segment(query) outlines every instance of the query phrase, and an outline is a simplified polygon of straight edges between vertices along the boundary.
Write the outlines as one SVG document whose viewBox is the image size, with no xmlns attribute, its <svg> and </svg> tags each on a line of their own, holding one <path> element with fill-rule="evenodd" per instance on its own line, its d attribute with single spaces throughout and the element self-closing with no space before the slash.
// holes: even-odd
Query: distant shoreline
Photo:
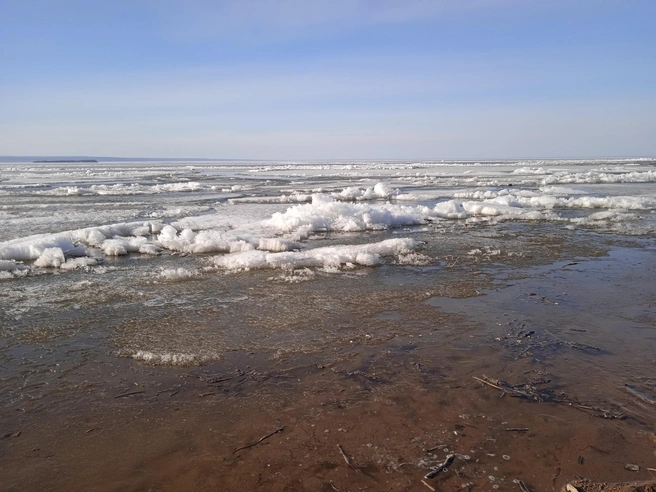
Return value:
<svg viewBox="0 0 656 492">
<path fill-rule="evenodd" d="M 34 163 L 97 163 L 100 161 L 93 159 L 84 159 L 82 160 L 36 160 L 32 162 Z"/>
</svg>

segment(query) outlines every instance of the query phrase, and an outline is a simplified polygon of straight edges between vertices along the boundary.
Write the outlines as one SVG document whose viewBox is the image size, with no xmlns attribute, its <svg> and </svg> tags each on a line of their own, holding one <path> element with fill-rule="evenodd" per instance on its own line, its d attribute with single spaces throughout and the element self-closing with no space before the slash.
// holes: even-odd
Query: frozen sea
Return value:
<svg viewBox="0 0 656 492">
<path fill-rule="evenodd" d="M 157 486 L 164 490 L 336 490 L 335 484 L 371 487 L 374 481 L 399 482 L 390 490 L 415 490 L 427 469 L 445 457 L 423 452 L 440 444 L 477 457 L 465 472 L 477 486 L 488 486 L 491 472 L 502 487 L 522 478 L 538 491 L 579 474 L 583 460 L 598 477 L 627 479 L 625 461 L 649 468 L 656 407 L 656 282 L 656 160 L 649 159 L 503 161 L 201 162 L 0 163 L 0 444 L 0 488 L 8 490 L 143 490 Z M 546 403 L 500 400 L 494 389 L 477 384 L 471 375 L 502 379 L 539 393 Z M 286 424 L 286 431 L 249 450 L 246 461 L 232 450 Z M 344 466 L 337 444 L 370 470 L 361 476 Z M 528 434 L 506 433 L 507 426 L 531 428 Z M 605 417 L 629 417 L 605 427 Z M 353 425 L 368 414 L 367 425 Z"/>
</svg>

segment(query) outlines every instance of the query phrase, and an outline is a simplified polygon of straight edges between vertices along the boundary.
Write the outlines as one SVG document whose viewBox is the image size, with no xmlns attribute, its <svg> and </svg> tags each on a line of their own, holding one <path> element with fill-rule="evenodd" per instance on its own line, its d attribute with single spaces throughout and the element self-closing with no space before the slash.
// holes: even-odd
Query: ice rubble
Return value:
<svg viewBox="0 0 656 492">
<path fill-rule="evenodd" d="M 532 208 L 538 210 L 547 210 L 556 208 L 589 209 L 601 208 L 608 209 L 641 210 L 656 209 L 656 198 L 640 196 L 614 196 L 606 197 L 584 196 L 569 197 L 565 195 L 581 195 L 583 191 L 561 187 L 546 187 L 538 191 L 524 190 L 513 191 L 506 189 L 496 191 L 492 190 L 459 192 L 454 195 L 458 198 L 467 198 L 486 203 L 525 208 Z"/>
<path fill-rule="evenodd" d="M 437 202 L 433 207 L 377 200 L 404 197 L 404 203 L 412 198 L 413 194 L 402 194 L 383 182 L 369 188 L 349 187 L 340 192 L 290 195 L 298 202 L 283 212 L 276 212 L 263 221 L 238 215 L 230 218 L 220 212 L 193 217 L 169 224 L 157 220 L 142 222 L 128 222 L 25 237 L 0 243 L 0 272 L 2 278 L 22 275 L 31 268 L 19 262 L 33 261 L 33 268 L 75 269 L 96 265 L 103 256 L 118 256 L 133 253 L 157 255 L 165 250 L 187 254 L 222 253 L 211 261 L 214 265 L 229 270 L 260 268 L 282 269 L 312 267 L 335 269 L 350 265 L 374 266 L 381 263 L 385 257 L 394 257 L 397 262 L 418 264 L 427 260 L 416 252 L 417 244 L 408 239 L 397 239 L 359 246 L 338 246 L 305 250 L 301 242 L 312 234 L 325 231 L 354 232 L 382 230 L 423 224 L 440 219 L 547 220 L 568 221 L 575 225 L 615 222 L 636 218 L 627 211 L 656 210 L 656 199 L 648 196 L 591 196 L 576 188 L 544 184 L 539 190 L 511 189 L 466 191 L 454 193 L 453 198 Z M 654 172 L 632 172 L 619 175 L 599 173 L 577 173 L 548 176 L 542 181 L 576 183 L 583 179 L 600 180 L 656 180 Z M 606 209 L 587 218 L 563 219 L 554 212 L 558 209 Z M 195 183 L 173 184 L 159 187 L 179 191 L 195 189 Z M 162 273 L 162 278 L 185 278 L 184 273 Z"/>
<path fill-rule="evenodd" d="M 513 169 L 513 174 L 518 174 L 522 175 L 527 174 L 540 175 L 544 175 L 549 174 L 549 171 L 541 167 L 536 168 L 528 167 L 522 167 L 514 170 Z"/>
<path fill-rule="evenodd" d="M 574 184 L 625 184 L 652 183 L 656 182 L 656 170 L 626 172 L 625 170 L 613 172 L 606 172 L 599 169 L 582 172 L 562 171 L 552 171 L 544 169 L 527 169 L 522 170 L 516 169 L 509 175 L 501 175 L 497 174 L 493 176 L 488 175 L 466 176 L 467 172 L 454 176 L 425 176 L 422 180 L 418 180 L 417 185 L 434 185 L 451 187 L 462 186 L 482 187 L 503 186 L 510 183 L 515 185 L 544 187 L 551 185 Z"/>
<path fill-rule="evenodd" d="M 171 281 L 184 280 L 191 278 L 198 275 L 198 270 L 180 267 L 176 268 L 165 268 L 160 270 L 158 276 L 163 279 Z"/>
<path fill-rule="evenodd" d="M 213 262 L 215 266 L 229 270 L 272 269 L 291 270 L 305 268 L 321 267 L 329 271 L 339 270 L 343 266 L 376 266 L 382 264 L 385 257 L 395 257 L 412 254 L 419 247 L 419 243 L 415 240 L 407 238 L 401 238 L 360 245 L 345 245 L 316 248 L 304 251 L 273 253 L 255 250 L 213 257 Z"/>
<path fill-rule="evenodd" d="M 645 171 L 622 172 L 616 173 L 609 173 L 592 170 L 592 171 L 574 173 L 570 172 L 558 172 L 544 178 L 540 181 L 542 186 L 553 184 L 594 184 L 641 183 L 656 182 L 656 171 L 651 170 Z"/>
<path fill-rule="evenodd" d="M 33 191 L 31 192 L 38 195 L 57 196 L 86 195 L 127 195 L 156 194 L 176 192 L 181 192 L 218 191 L 215 186 L 204 184 L 197 182 L 178 182 L 176 183 L 171 183 L 148 185 L 137 183 L 119 183 L 111 185 L 98 184 L 87 187 L 77 186 L 67 186 L 55 187 L 51 189 Z"/>
</svg>

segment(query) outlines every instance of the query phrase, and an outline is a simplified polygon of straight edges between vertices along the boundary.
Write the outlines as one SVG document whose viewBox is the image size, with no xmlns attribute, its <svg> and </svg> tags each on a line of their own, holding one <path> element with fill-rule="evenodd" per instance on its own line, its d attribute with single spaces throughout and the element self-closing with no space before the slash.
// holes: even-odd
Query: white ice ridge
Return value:
<svg viewBox="0 0 656 492">
<path fill-rule="evenodd" d="M 283 194 L 279 196 L 257 196 L 233 198 L 228 200 L 229 203 L 234 204 L 239 204 L 260 203 L 258 204 L 275 203 L 289 204 L 296 203 L 303 203 L 311 201 L 313 195 L 294 192 L 287 195 Z"/>
<path fill-rule="evenodd" d="M 380 182 L 372 187 L 363 188 L 357 187 L 348 187 L 339 192 L 334 192 L 327 195 L 338 201 L 363 201 L 389 199 L 399 195 L 399 190 L 391 188 L 387 183 Z M 230 199 L 229 202 L 234 204 L 245 203 L 303 203 L 312 201 L 314 195 L 305 193 L 293 192 L 288 195 L 283 194 L 275 197 L 265 196 L 242 197 Z"/>
<path fill-rule="evenodd" d="M 607 172 L 592 171 L 575 173 L 567 172 L 558 172 L 546 177 L 542 179 L 540 184 L 543 186 L 553 184 L 603 184 L 626 183 L 639 183 L 656 182 L 656 171 L 650 170 L 642 172 L 637 171 L 631 172 L 605 173 Z"/>
<path fill-rule="evenodd" d="M 32 191 L 33 194 L 42 195 L 62 196 L 77 195 L 127 195 L 156 194 L 178 192 L 218 191 L 216 186 L 195 182 L 177 182 L 151 185 L 147 185 L 138 183 L 121 183 L 110 185 L 92 185 L 88 187 L 76 186 L 65 186 L 44 190 Z"/>
<path fill-rule="evenodd" d="M 544 175 L 549 174 L 549 171 L 541 167 L 536 168 L 526 167 L 522 167 L 514 170 L 513 169 L 513 174 L 520 174 L 525 175 L 529 174 L 538 175 Z"/>
<path fill-rule="evenodd" d="M 494 200 L 474 201 L 450 200 L 438 203 L 432 208 L 425 206 L 410 206 L 387 203 L 379 204 L 338 202 L 326 195 L 314 195 L 312 203 L 292 207 L 283 213 L 275 213 L 270 219 L 263 221 L 263 225 L 280 233 L 292 234 L 295 239 L 303 239 L 313 232 L 334 231 L 352 232 L 371 230 L 382 230 L 407 226 L 424 224 L 433 219 L 464 219 L 476 216 L 494 216 L 510 219 L 538 220 L 546 217 L 541 212 Z"/>
<path fill-rule="evenodd" d="M 149 254 L 156 254 L 162 249 L 155 242 L 151 241 L 146 237 L 162 230 L 163 224 L 158 222 L 140 222 L 136 223 L 123 223 L 73 230 L 50 234 L 42 234 L 11 240 L 0 244 L 0 260 L 18 260 L 23 261 L 36 260 L 36 266 L 45 266 L 54 267 L 63 266 L 62 258 L 72 258 L 89 256 L 88 247 L 98 248 L 108 255 L 121 255 L 130 252 L 137 252 Z"/>
<path fill-rule="evenodd" d="M 331 197 L 338 200 L 368 200 L 389 199 L 399 194 L 399 191 L 382 182 L 378 182 L 374 187 L 369 187 L 364 189 L 357 187 L 348 187 L 337 193 L 332 193 Z"/>
<path fill-rule="evenodd" d="M 365 266 L 376 266 L 385 262 L 384 258 L 394 257 L 398 258 L 410 255 L 416 255 L 415 250 L 422 244 L 414 239 L 406 238 L 401 238 L 360 245 L 344 245 L 316 248 L 304 251 L 273 253 L 255 250 L 213 257 L 212 261 L 215 266 L 228 270 L 273 269 L 280 269 L 290 271 L 295 269 L 320 267 L 330 271 L 337 271 L 343 267 L 352 268 L 356 265 Z"/>
<path fill-rule="evenodd" d="M 601 209 L 646 210 L 656 209 L 656 198 L 640 196 L 608 196 L 604 197 L 592 196 L 582 196 L 570 197 L 558 195 L 575 195 L 584 193 L 574 189 L 550 186 L 542 188 L 538 192 L 529 190 L 512 191 L 507 189 L 496 191 L 491 190 L 483 191 L 458 192 L 454 196 L 458 198 L 468 198 L 478 200 L 490 204 L 499 204 L 513 207 L 530 208 L 541 210 L 547 210 L 556 208 L 585 209 Z"/>
<path fill-rule="evenodd" d="M 583 172 L 560 171 L 550 174 L 551 170 L 524 168 L 521 173 L 516 170 L 510 175 L 505 177 L 495 176 L 466 176 L 467 172 L 461 175 L 444 177 L 434 176 L 428 176 L 421 180 L 425 183 L 439 184 L 441 186 L 505 186 L 510 180 L 514 185 L 529 186 L 543 186 L 562 184 L 609 184 L 632 183 L 651 183 L 656 182 L 656 170 L 626 172 L 622 170 L 607 172 L 600 170 L 594 170 Z M 547 175 L 541 176 L 543 170 Z"/>
</svg>

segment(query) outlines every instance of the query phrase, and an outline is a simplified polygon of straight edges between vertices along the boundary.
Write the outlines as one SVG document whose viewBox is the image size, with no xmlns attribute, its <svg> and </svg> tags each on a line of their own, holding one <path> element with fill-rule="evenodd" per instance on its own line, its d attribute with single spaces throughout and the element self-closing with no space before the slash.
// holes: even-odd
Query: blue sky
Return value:
<svg viewBox="0 0 656 492">
<path fill-rule="evenodd" d="M 238 1 L 203 0 L 0 0 L 0 155 L 89 155 L 279 159 L 389 159 L 641 156 L 656 156 L 656 3 L 652 0 L 377 0 L 246 0 Z"/>
</svg>

